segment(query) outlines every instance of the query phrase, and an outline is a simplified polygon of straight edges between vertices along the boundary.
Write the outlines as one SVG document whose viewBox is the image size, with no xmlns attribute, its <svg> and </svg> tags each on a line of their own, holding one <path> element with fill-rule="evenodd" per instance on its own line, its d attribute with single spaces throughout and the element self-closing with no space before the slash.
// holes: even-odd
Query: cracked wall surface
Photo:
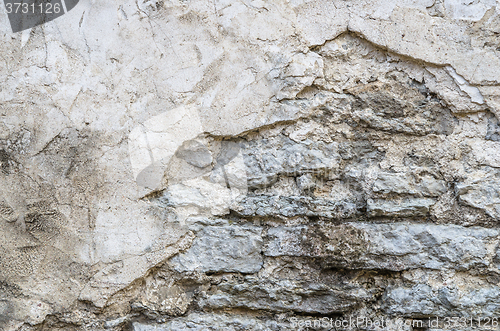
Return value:
<svg viewBox="0 0 500 331">
<path fill-rule="evenodd" d="M 89 330 L 366 330 L 362 323 L 336 326 L 332 322 L 365 319 L 387 321 L 379 330 L 470 330 L 499 328 L 492 320 L 500 317 L 500 2 L 492 0 L 254 1 L 85 1 L 53 22 L 13 34 L 6 13 L 0 14 L 0 331 Z"/>
</svg>

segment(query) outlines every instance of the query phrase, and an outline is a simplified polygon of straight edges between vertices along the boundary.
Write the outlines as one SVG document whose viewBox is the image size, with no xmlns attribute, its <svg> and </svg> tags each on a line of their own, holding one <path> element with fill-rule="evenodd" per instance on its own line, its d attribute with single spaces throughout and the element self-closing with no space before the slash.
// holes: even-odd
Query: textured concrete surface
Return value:
<svg viewBox="0 0 500 331">
<path fill-rule="evenodd" d="M 422 330 L 415 321 L 439 320 L 431 329 L 475 330 L 484 318 L 499 317 L 500 243 L 498 224 L 500 212 L 500 3 L 494 0 L 230 1 L 104 1 L 82 0 L 66 14 L 40 26 L 13 34 L 6 11 L 0 14 L 0 330 L 280 330 L 335 329 L 334 323 L 360 318 L 404 323 L 385 325 L 384 330 Z M 444 324 L 451 317 L 468 318 L 469 324 L 456 326 Z M 350 330 L 365 330 L 367 326 L 349 324 Z M 324 327 L 313 323 L 328 318 Z"/>
</svg>

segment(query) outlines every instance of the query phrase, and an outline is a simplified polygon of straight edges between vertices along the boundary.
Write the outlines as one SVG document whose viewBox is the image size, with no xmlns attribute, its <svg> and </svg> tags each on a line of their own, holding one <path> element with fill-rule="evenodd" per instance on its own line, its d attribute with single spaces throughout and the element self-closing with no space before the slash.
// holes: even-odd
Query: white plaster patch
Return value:
<svg viewBox="0 0 500 331">
<path fill-rule="evenodd" d="M 484 104 L 484 99 L 481 93 L 477 87 L 470 86 L 468 82 L 461 76 L 457 74 L 455 70 L 452 67 L 448 66 L 446 68 L 447 71 L 453 78 L 462 91 L 468 94 L 472 101 L 479 104 Z"/>
<path fill-rule="evenodd" d="M 455 19 L 459 19 L 477 21 L 481 19 L 488 10 L 496 5 L 496 0 L 444 0 L 444 4 L 448 15 Z"/>
</svg>

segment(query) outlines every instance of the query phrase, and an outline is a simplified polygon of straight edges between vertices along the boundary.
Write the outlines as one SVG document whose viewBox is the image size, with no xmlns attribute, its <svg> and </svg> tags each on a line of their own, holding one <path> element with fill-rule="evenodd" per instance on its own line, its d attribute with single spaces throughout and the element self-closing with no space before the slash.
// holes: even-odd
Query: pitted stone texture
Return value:
<svg viewBox="0 0 500 331">
<path fill-rule="evenodd" d="M 246 198 L 239 204 L 232 208 L 243 216 L 283 216 L 287 217 L 302 216 L 318 216 L 330 218 L 345 218 L 354 216 L 358 214 L 361 207 L 354 202 L 348 201 L 338 201 L 326 199 L 298 196 L 283 197 L 279 196 L 260 195 L 258 196 L 250 196 Z"/>
<path fill-rule="evenodd" d="M 176 256 L 169 261 L 172 268 L 180 272 L 192 271 L 211 272 L 230 272 L 255 273 L 259 271 L 262 266 L 261 246 L 262 247 L 261 229 L 255 227 L 225 226 L 223 227 L 206 227 L 197 233 L 197 237 L 189 250 Z"/>
<path fill-rule="evenodd" d="M 237 331 L 268 331 L 289 330 L 291 323 L 268 320 L 268 321 L 244 315 L 237 315 L 209 313 L 193 313 L 184 317 L 175 319 L 164 324 L 147 324 L 136 322 L 132 324 L 133 331 L 176 331 L 180 330 L 199 331 L 216 331 L 220 330 Z"/>
<path fill-rule="evenodd" d="M 325 79 L 319 79 L 314 83 L 327 89 L 332 89 L 337 92 L 349 93 L 356 97 L 356 112 L 360 117 L 367 116 L 363 125 L 412 134 L 439 133 L 451 133 L 454 123 L 446 108 L 450 107 L 454 112 L 469 112 L 486 109 L 479 89 L 471 85 L 451 67 L 439 67 L 432 65 L 417 65 L 400 56 L 401 53 L 387 53 L 362 39 L 346 34 L 326 42 L 317 52 L 324 57 Z M 352 27 L 361 22 L 357 17 L 352 17 Z M 436 96 L 446 101 L 447 107 L 444 107 Z M 389 129 L 389 122 L 394 126 Z M 420 113 L 418 109 L 426 110 Z M 355 75 L 357 80 L 351 79 Z"/>
<path fill-rule="evenodd" d="M 495 170 L 487 169 L 484 171 L 480 171 L 470 174 L 466 181 L 458 184 L 456 188 L 461 202 L 470 206 L 473 207 L 484 210 L 490 216 L 498 220 L 500 219 L 500 173 Z"/>
<path fill-rule="evenodd" d="M 429 134 L 433 133 L 438 134 L 451 134 L 455 125 L 453 117 L 448 110 L 440 105 L 439 100 L 435 100 L 425 97 L 425 84 L 420 91 L 418 82 L 413 82 L 409 80 L 406 85 L 402 84 L 398 78 L 388 76 L 389 83 L 371 83 L 348 90 L 349 93 L 355 96 L 353 104 L 354 111 L 353 116 L 355 120 L 359 121 L 362 126 L 384 131 L 421 135 Z M 390 78 L 395 79 L 392 82 Z"/>
<path fill-rule="evenodd" d="M 443 180 L 438 180 L 428 175 L 416 178 L 406 173 L 380 173 L 377 178 L 372 189 L 375 193 L 386 194 L 405 194 L 421 196 L 429 196 L 434 197 L 439 196 L 445 193 L 447 189 L 446 184 Z"/>
<path fill-rule="evenodd" d="M 415 217 L 428 215 L 431 206 L 436 203 L 436 199 L 426 198 L 402 198 L 400 199 L 391 200 L 375 199 L 376 200 L 370 199 L 367 202 L 367 209 L 368 215 L 372 217 L 383 216 Z"/>
<path fill-rule="evenodd" d="M 434 289 L 427 285 L 419 284 L 409 288 L 388 288 L 383 299 L 383 310 L 387 313 L 393 315 L 416 316 L 447 316 L 459 313 L 463 317 L 483 318 L 487 317 L 492 318 L 497 318 L 500 308 L 498 301 L 500 297 L 500 288 L 496 286 L 489 286 L 485 288 L 473 289 L 462 289 L 444 286 L 438 289 Z"/>
<path fill-rule="evenodd" d="M 373 301 L 373 297 L 364 288 L 346 285 L 333 285 L 288 279 L 276 281 L 259 279 L 255 277 L 247 276 L 243 281 L 233 280 L 224 281 L 208 293 L 200 302 L 201 307 L 214 309 L 233 308 L 244 308 L 254 310 L 267 310 L 277 312 L 283 312 L 292 311 L 302 313 L 312 313 L 327 314 L 345 312 L 363 302 Z"/>
<path fill-rule="evenodd" d="M 302 256 L 323 258 L 325 269 L 331 266 L 368 269 L 383 269 L 396 271 L 420 268 L 435 269 L 448 268 L 458 270 L 467 270 L 475 268 L 486 268 L 493 267 L 494 248 L 498 241 L 498 231 L 494 229 L 474 228 L 468 228 L 451 225 L 394 224 L 349 223 L 348 225 L 335 226 L 324 224 L 316 226 L 278 227 L 269 229 L 264 252 L 265 256 Z"/>
<path fill-rule="evenodd" d="M 269 186 L 274 183 L 279 175 L 295 175 L 303 173 L 312 172 L 316 174 L 326 173 L 337 168 L 340 158 L 337 151 L 338 147 L 336 143 L 327 143 L 320 141 L 309 141 L 298 143 L 280 134 L 279 136 L 266 139 L 267 138 L 246 142 L 242 142 L 242 151 L 247 171 L 248 185 L 250 189 Z"/>
</svg>

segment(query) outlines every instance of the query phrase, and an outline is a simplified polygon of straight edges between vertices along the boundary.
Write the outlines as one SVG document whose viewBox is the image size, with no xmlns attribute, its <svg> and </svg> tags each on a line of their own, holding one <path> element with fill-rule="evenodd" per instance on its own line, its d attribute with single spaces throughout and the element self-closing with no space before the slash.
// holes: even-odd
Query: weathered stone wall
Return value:
<svg viewBox="0 0 500 331">
<path fill-rule="evenodd" d="M 500 311 L 500 78 L 500 2 L 492 0 L 254 1 L 147 1 L 101 2 L 86 0 L 60 18 L 24 32 L 11 33 L 6 14 L 0 15 L 0 100 L 0 218 L 0 330 L 320 330 L 372 330 L 382 323 L 380 330 L 496 330 Z"/>
</svg>

